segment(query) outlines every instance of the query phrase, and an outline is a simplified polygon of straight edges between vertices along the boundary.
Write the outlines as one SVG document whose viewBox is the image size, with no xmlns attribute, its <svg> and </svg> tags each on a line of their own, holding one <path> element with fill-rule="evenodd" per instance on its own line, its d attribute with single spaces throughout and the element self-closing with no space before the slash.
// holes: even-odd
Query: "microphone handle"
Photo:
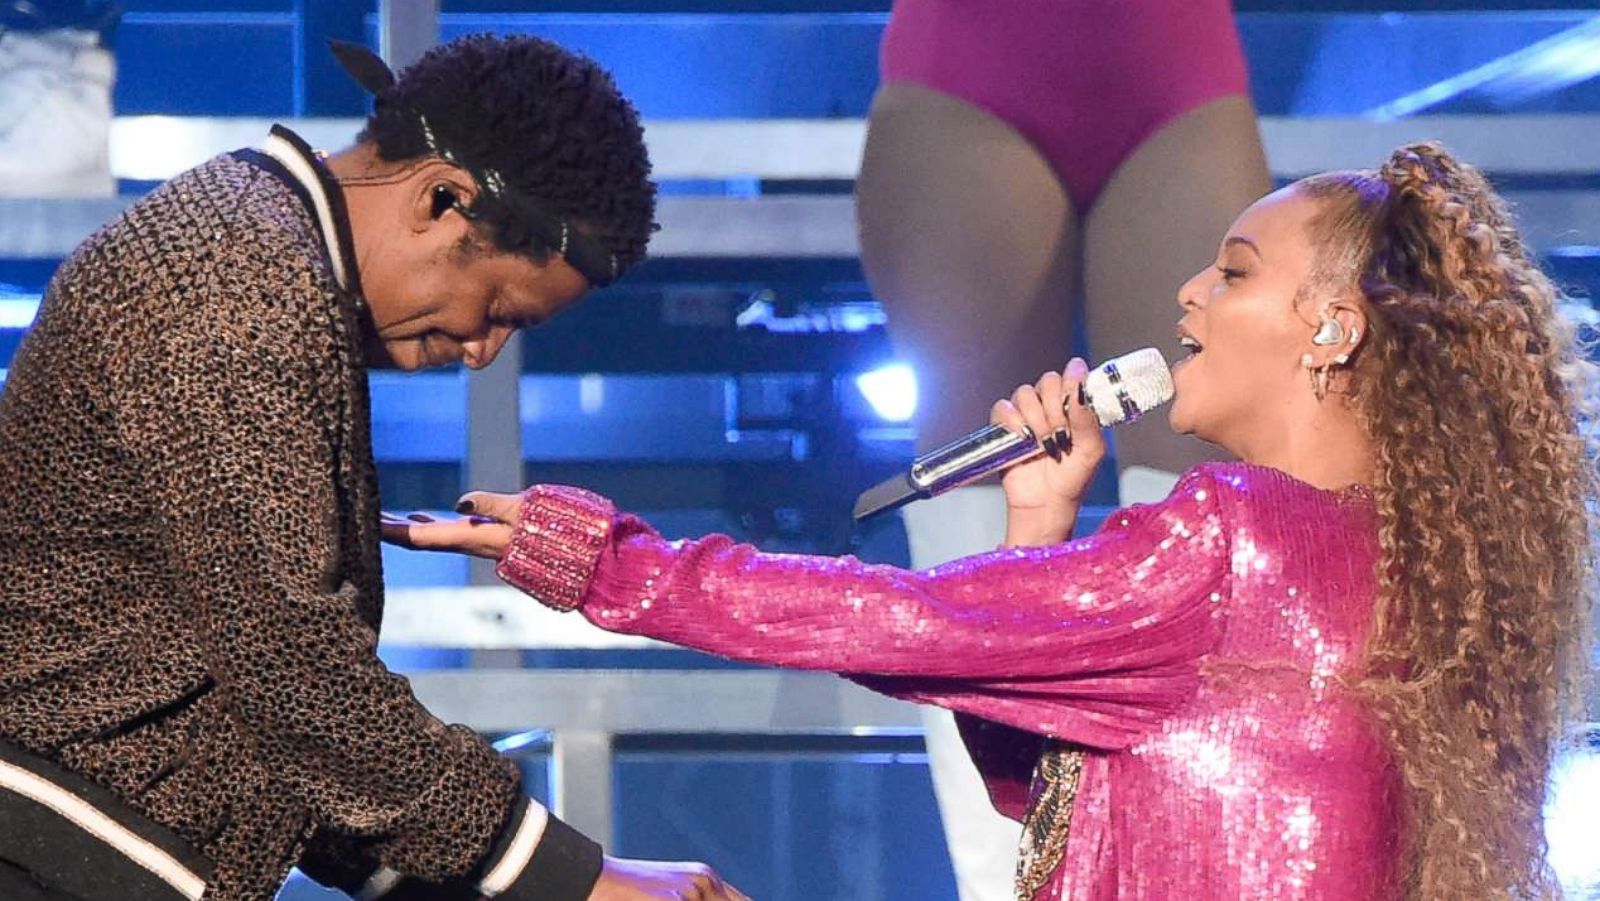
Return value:
<svg viewBox="0 0 1600 901">
<path fill-rule="evenodd" d="M 1033 433 L 1016 434 L 998 425 L 989 425 L 914 460 L 909 470 L 894 476 L 859 494 L 852 515 L 858 521 L 898 508 L 917 499 L 937 496 L 1045 453 Z M 1138 419 L 1142 411 L 1141 400 L 1151 408 L 1171 398 L 1173 390 L 1166 365 L 1157 351 L 1149 348 L 1106 362 L 1078 386 L 1078 400 L 1092 411 L 1102 428 Z M 1114 394 L 1116 408 L 1103 409 L 1095 404 L 1090 391 L 1091 383 Z M 1120 370 L 1130 367 L 1131 384 Z"/>
<path fill-rule="evenodd" d="M 914 460 L 906 480 L 921 496 L 932 497 L 979 480 L 1014 465 L 1043 455 L 1044 451 L 1031 431 L 1021 434 L 1014 433 L 1001 426 L 989 425 Z M 1084 385 L 1079 385 L 1078 400 L 1093 409 Z M 1138 418 L 1136 407 L 1131 418 Z M 1124 397 L 1124 405 L 1132 403 Z"/>
<path fill-rule="evenodd" d="M 919 494 L 931 497 L 970 483 L 1044 453 L 1033 434 L 1019 434 L 997 425 L 990 425 L 969 434 L 945 446 L 917 458 L 910 470 L 908 480 Z"/>
</svg>

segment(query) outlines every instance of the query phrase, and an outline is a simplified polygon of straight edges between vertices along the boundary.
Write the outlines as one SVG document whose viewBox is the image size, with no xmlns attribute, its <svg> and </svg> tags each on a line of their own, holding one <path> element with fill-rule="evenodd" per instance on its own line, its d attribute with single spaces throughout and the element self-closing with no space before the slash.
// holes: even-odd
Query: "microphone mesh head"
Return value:
<svg viewBox="0 0 1600 901">
<path fill-rule="evenodd" d="M 1107 361 L 1089 373 L 1084 384 L 1085 400 L 1104 427 L 1131 421 L 1171 399 L 1174 391 L 1170 368 L 1156 348 L 1144 348 Z"/>
</svg>

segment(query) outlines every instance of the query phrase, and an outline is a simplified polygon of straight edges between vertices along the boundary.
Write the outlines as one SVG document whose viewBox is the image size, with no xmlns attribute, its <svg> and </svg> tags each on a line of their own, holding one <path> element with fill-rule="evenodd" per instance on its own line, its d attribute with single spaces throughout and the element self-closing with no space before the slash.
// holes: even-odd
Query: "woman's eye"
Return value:
<svg viewBox="0 0 1600 901">
<path fill-rule="evenodd" d="M 1244 277 L 1246 273 L 1241 269 L 1231 268 L 1222 266 L 1217 267 L 1225 282 L 1231 282 Z"/>
</svg>

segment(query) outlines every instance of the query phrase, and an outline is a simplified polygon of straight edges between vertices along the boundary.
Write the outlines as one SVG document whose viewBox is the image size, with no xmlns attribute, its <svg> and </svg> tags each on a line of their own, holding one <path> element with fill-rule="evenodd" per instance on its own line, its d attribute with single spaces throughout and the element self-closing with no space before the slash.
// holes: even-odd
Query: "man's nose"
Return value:
<svg viewBox="0 0 1600 901">
<path fill-rule="evenodd" d="M 468 368 L 475 370 L 485 368 L 493 362 L 506 343 L 514 333 L 514 329 L 504 326 L 497 325 L 491 327 L 484 336 L 463 342 L 463 361 Z"/>
</svg>

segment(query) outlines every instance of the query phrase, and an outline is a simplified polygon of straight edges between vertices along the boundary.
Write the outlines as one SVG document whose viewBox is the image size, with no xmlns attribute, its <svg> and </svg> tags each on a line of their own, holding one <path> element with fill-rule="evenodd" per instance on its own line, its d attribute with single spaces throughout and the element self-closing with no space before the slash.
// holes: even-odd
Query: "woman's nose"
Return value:
<svg viewBox="0 0 1600 901">
<path fill-rule="evenodd" d="M 1177 302 L 1182 310 L 1192 310 L 1200 307 L 1204 296 L 1204 282 L 1207 274 L 1207 270 L 1201 270 L 1180 286 L 1177 296 Z"/>
</svg>

